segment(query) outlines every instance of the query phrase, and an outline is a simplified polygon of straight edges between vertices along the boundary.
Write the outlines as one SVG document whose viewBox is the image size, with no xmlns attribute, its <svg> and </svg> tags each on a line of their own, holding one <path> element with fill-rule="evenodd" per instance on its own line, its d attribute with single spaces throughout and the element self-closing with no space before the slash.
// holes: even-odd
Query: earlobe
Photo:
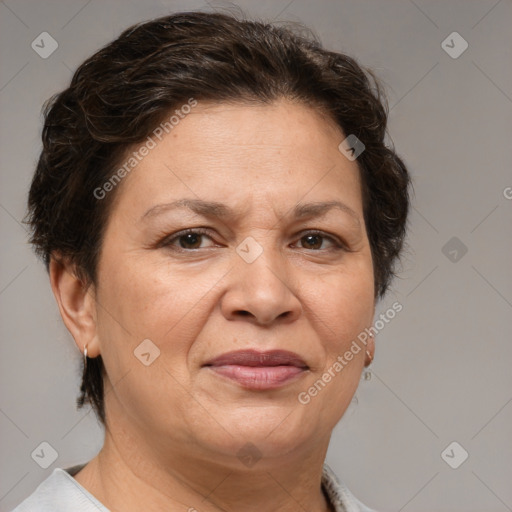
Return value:
<svg viewBox="0 0 512 512">
<path fill-rule="evenodd" d="M 365 367 L 367 367 L 373 362 L 375 351 L 375 340 L 374 335 L 371 331 L 370 333 L 366 344 L 366 350 Z"/>
<path fill-rule="evenodd" d="M 65 259 L 52 254 L 49 265 L 50 283 L 64 323 L 73 337 L 78 348 L 83 354 L 86 345 L 88 357 L 93 358 L 98 356 L 100 352 L 96 329 L 96 306 L 93 286 L 84 283 L 78 276 L 74 266 Z"/>
</svg>

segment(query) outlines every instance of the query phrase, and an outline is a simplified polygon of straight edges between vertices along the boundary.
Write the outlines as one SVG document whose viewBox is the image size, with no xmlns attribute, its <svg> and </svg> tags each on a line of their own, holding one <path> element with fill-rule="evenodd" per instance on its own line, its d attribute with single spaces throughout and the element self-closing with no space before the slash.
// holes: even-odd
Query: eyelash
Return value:
<svg viewBox="0 0 512 512">
<path fill-rule="evenodd" d="M 199 250 L 202 248 L 188 249 L 182 247 L 174 246 L 173 242 L 178 241 L 182 237 L 188 234 L 192 234 L 206 236 L 213 241 L 213 239 L 208 229 L 204 228 L 188 228 L 190 229 L 183 230 L 166 237 L 158 244 L 158 247 L 165 247 L 180 252 L 190 252 Z M 341 250 L 346 252 L 350 252 L 347 246 L 336 238 L 322 231 L 312 229 L 300 233 L 299 241 L 306 236 L 319 236 L 330 241 L 333 245 L 333 247 L 326 249 L 308 249 L 315 252 L 334 250 Z"/>
</svg>

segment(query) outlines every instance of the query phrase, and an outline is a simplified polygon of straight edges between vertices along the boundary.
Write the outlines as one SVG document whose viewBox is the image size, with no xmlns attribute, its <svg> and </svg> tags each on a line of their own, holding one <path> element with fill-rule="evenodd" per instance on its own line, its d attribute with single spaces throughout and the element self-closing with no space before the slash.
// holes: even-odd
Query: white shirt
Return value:
<svg viewBox="0 0 512 512">
<path fill-rule="evenodd" d="M 11 512 L 109 512 L 109 510 L 75 480 L 72 475 L 76 474 L 85 464 L 66 469 L 56 468 L 48 478 L 42 482 L 32 494 Z M 356 499 L 348 489 L 336 476 L 326 463 L 324 464 L 322 478 L 322 487 L 326 495 L 336 512 L 374 512 Z"/>
</svg>

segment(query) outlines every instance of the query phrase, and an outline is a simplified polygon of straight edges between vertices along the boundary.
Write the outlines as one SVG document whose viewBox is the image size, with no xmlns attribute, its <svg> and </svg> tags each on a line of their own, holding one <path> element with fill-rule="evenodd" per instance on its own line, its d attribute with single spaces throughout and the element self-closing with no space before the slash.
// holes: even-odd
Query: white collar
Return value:
<svg viewBox="0 0 512 512">
<path fill-rule="evenodd" d="M 31 496 L 11 512 L 68 512 L 71 508 L 77 512 L 110 512 L 107 508 L 103 505 L 72 477 L 86 465 L 84 464 L 64 469 L 56 468 L 47 479 L 42 482 Z M 324 463 L 321 483 L 325 494 L 336 512 L 374 512 L 357 500 L 344 484 L 336 476 L 328 465 Z"/>
</svg>

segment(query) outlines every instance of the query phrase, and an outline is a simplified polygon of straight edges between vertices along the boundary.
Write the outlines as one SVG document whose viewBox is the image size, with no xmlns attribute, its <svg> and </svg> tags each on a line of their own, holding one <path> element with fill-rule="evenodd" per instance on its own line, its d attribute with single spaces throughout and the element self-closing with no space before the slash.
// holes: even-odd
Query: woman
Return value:
<svg viewBox="0 0 512 512">
<path fill-rule="evenodd" d="M 386 293 L 404 237 L 408 205 L 409 174 L 400 158 L 384 142 L 387 118 L 377 81 L 348 56 L 324 50 L 318 43 L 285 29 L 219 14 L 181 13 L 134 26 L 82 64 L 66 90 L 52 98 L 46 108 L 42 151 L 30 191 L 29 212 L 33 244 L 46 263 L 62 319 L 85 358 L 80 404 L 90 403 L 106 429 L 103 449 L 84 466 L 56 470 L 16 511 L 178 510 L 199 511 L 368 511 L 324 464 L 331 433 L 350 403 L 364 367 L 373 361 L 375 346 L 371 328 L 376 302 Z"/>
</svg>

